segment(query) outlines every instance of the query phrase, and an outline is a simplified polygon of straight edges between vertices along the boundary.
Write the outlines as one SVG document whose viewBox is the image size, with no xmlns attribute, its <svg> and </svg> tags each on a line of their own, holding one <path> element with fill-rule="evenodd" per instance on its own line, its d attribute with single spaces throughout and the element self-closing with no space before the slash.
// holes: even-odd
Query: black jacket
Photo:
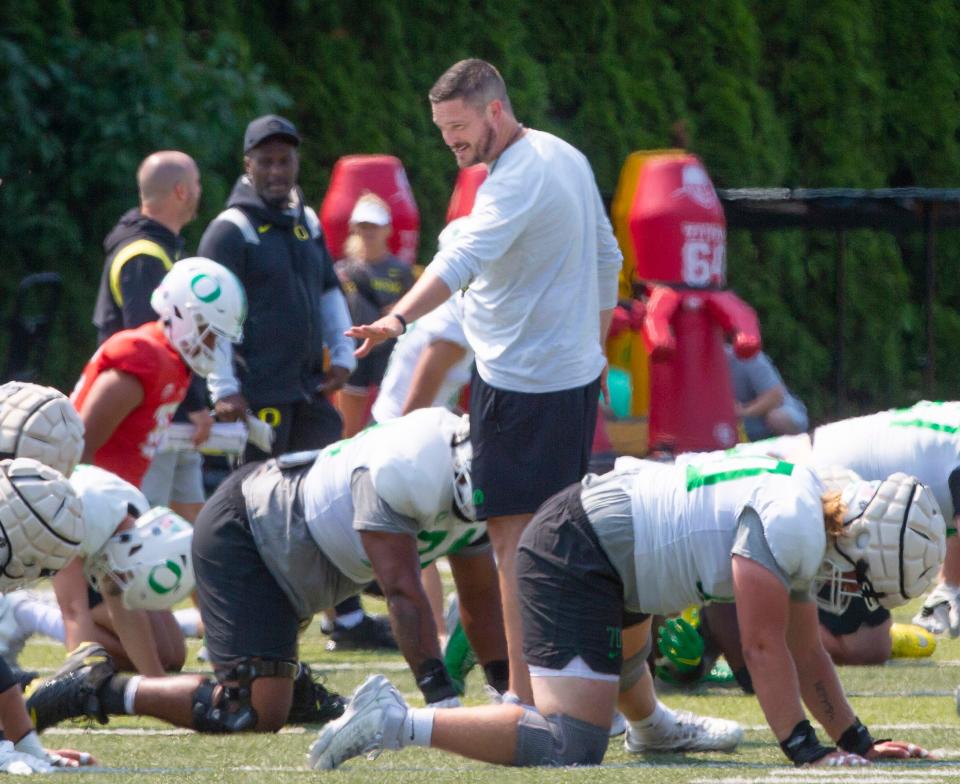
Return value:
<svg viewBox="0 0 960 784">
<path fill-rule="evenodd" d="M 266 205 L 245 175 L 238 180 L 227 202 L 228 209 L 207 226 L 197 252 L 218 262 L 233 270 L 244 286 L 249 301 L 242 344 L 235 346 L 237 373 L 243 395 L 255 407 L 309 400 L 322 377 L 323 349 L 321 294 L 340 286 L 315 212 L 304 204 L 299 188 L 295 191 L 297 205 L 285 211 Z"/>
<path fill-rule="evenodd" d="M 158 222 L 142 214 L 137 208 L 126 211 L 103 242 L 106 257 L 92 321 L 98 330 L 98 345 L 118 331 L 135 328 L 158 317 L 150 304 L 151 294 L 183 251 L 183 239 Z M 185 421 L 187 412 L 197 411 L 208 407 L 205 384 L 201 378 L 194 378 L 186 397 L 174 416 L 176 421 Z"/>
<path fill-rule="evenodd" d="M 158 317 L 149 304 L 151 294 L 182 251 L 183 240 L 161 224 L 145 216 L 136 208 L 125 213 L 104 240 L 105 261 L 92 321 L 98 329 L 98 344 L 118 331 L 136 327 Z"/>
</svg>

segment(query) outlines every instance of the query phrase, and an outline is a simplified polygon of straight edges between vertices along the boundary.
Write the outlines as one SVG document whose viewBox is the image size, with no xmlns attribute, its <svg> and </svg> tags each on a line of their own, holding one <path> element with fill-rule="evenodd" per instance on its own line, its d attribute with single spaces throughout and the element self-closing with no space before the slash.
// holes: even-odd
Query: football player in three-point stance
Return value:
<svg viewBox="0 0 960 784">
<path fill-rule="evenodd" d="M 186 653 L 183 635 L 168 608 L 189 592 L 193 579 L 189 558 L 191 533 L 188 525 L 167 510 L 148 514 L 149 504 L 139 489 L 108 471 L 89 465 L 75 466 L 84 448 L 82 422 L 70 402 L 56 389 L 12 381 L 0 387 L 0 438 L 11 456 L 35 458 L 64 473 L 81 502 L 84 524 L 76 555 L 54 575 L 52 581 L 60 608 L 52 607 L 28 594 L 16 593 L 3 598 L 0 613 L 0 641 L 7 657 L 14 657 L 29 634 L 41 630 L 64 642 L 69 651 L 101 642 L 123 666 L 156 675 L 182 667 Z M 122 546 L 112 538 L 124 530 L 123 538 L 138 537 L 137 557 L 124 559 L 125 570 L 138 582 L 157 564 L 144 561 L 158 553 L 178 561 L 181 577 L 173 584 L 164 585 L 164 594 L 148 597 L 142 590 L 136 600 L 128 582 L 122 587 L 114 580 L 95 582 L 95 588 L 106 587 L 105 595 L 88 596 L 86 577 L 95 580 L 104 567 L 116 576 L 102 557 L 106 551 L 117 557 Z M 140 525 L 152 519 L 149 530 Z"/>
<path fill-rule="evenodd" d="M 32 384 L 10 382 L 0 386 L 0 571 L 0 592 L 7 593 L 62 568 L 77 552 L 84 535 L 84 525 L 79 498 L 61 472 L 33 459 L 18 456 L 22 450 L 38 454 L 69 472 L 79 459 L 82 448 L 82 425 L 67 398 L 55 390 Z M 91 755 L 67 749 L 49 752 L 42 747 L 24 704 L 18 678 L 5 660 L 0 659 L 0 721 L 6 740 L 0 742 L 0 770 L 13 772 L 48 771 L 55 766 L 74 766 L 94 763 Z"/>
<path fill-rule="evenodd" d="M 947 526 L 946 554 L 938 583 L 912 621 L 922 629 L 893 623 L 888 609 L 856 598 L 842 615 L 820 610 L 823 640 L 834 661 L 840 664 L 881 664 L 893 655 L 910 656 L 929 655 L 936 643 L 931 634 L 960 634 L 960 539 L 955 534 L 960 503 L 960 402 L 920 402 L 912 406 L 830 423 L 817 428 L 810 436 L 803 434 L 738 445 L 732 451 L 738 454 L 765 454 L 815 466 L 820 475 L 834 475 L 839 466 L 853 472 L 854 476 L 873 481 L 900 471 L 917 477 L 934 495 Z"/>
<path fill-rule="evenodd" d="M 865 479 L 876 479 L 895 471 L 903 471 L 919 478 L 934 493 L 947 526 L 947 552 L 938 583 L 913 621 L 934 634 L 950 633 L 953 637 L 960 635 L 960 539 L 956 536 L 957 516 L 960 511 L 960 401 L 937 402 L 922 401 L 910 407 L 886 411 L 824 425 L 814 430 L 811 458 L 817 465 L 836 464 L 851 469 Z"/>
<path fill-rule="evenodd" d="M 696 601 L 736 601 L 745 654 L 761 707 L 786 756 L 797 765 L 862 765 L 875 758 L 925 756 L 928 752 L 911 744 L 875 740 L 848 704 L 832 662 L 819 641 L 815 596 L 824 585 L 834 607 L 860 592 L 893 606 L 922 591 L 933 579 L 943 557 L 945 527 L 933 495 L 912 477 L 897 474 L 882 482 L 856 482 L 840 493 L 823 494 L 823 485 L 810 469 L 763 456 L 674 466 L 623 458 L 612 473 L 588 477 L 544 503 L 523 535 L 518 556 L 518 574 L 524 625 L 524 654 L 530 664 L 537 712 L 511 704 L 443 711 L 411 708 L 383 675 L 371 676 L 354 694 L 345 715 L 324 727 L 310 752 L 311 767 L 327 770 L 354 756 L 413 745 L 429 746 L 494 763 L 518 765 L 598 764 L 604 756 L 615 702 L 629 720 L 625 743 L 628 750 L 734 748 L 742 733 L 736 723 L 674 715 L 655 700 L 646 661 L 650 621 L 637 624 L 637 611 L 674 615 Z M 804 703 L 838 747 L 821 744 L 804 712 Z M 883 558 L 892 547 L 899 557 Z"/>
<path fill-rule="evenodd" d="M 375 577 L 384 592 L 396 638 L 428 704 L 456 704 L 455 689 L 441 662 L 435 624 L 419 579 L 420 566 L 447 554 L 461 595 L 465 626 L 491 685 L 503 691 L 508 677 L 496 570 L 483 523 L 475 522 L 470 471 L 471 452 L 466 422 L 444 409 L 422 409 L 314 453 L 295 454 L 243 466 L 219 487 L 196 521 L 193 552 L 200 610 L 205 624 L 207 647 L 218 680 L 196 675 L 144 678 L 116 674 L 110 661 L 78 662 L 34 691 L 28 703 L 39 729 L 84 713 L 105 720 L 107 715 L 131 713 L 153 716 L 205 732 L 276 731 L 291 718 L 291 705 L 301 700 L 297 650 L 298 630 L 319 610 L 358 592 Z M 324 705 L 313 692 L 312 721 L 328 720 L 343 710 L 339 701 Z"/>
</svg>

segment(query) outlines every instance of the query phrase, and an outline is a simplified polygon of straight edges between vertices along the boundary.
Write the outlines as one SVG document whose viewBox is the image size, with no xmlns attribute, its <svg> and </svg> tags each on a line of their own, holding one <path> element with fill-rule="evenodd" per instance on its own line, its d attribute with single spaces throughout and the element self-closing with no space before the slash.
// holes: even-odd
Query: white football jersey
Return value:
<svg viewBox="0 0 960 784">
<path fill-rule="evenodd" d="M 151 508 L 149 502 L 140 490 L 111 472 L 92 465 L 82 464 L 77 466 L 68 481 L 82 501 L 85 532 L 80 548 L 84 558 L 97 552 L 115 532 L 118 525 L 122 522 L 133 507 L 137 517 Z"/>
<path fill-rule="evenodd" d="M 675 460 L 676 464 L 685 464 L 691 460 L 700 461 L 707 459 L 720 459 L 738 456 L 768 456 L 794 463 L 808 464 L 812 459 L 812 444 L 810 436 L 806 433 L 795 435 L 779 436 L 753 441 L 740 442 L 728 449 L 703 452 L 688 452 L 677 455 Z"/>
<path fill-rule="evenodd" d="M 960 465 L 960 403 L 922 401 L 909 408 L 890 410 L 871 415 L 844 420 L 819 427 L 815 430 L 813 444 L 813 461 L 818 465 L 841 465 L 853 470 L 865 480 L 886 479 L 890 474 L 900 471 L 915 476 L 933 492 L 949 528 L 956 513 L 948 484 L 949 474 Z"/>
<path fill-rule="evenodd" d="M 733 601 L 731 553 L 743 509 L 750 507 L 759 516 L 770 551 L 790 583 L 791 591 L 807 591 L 824 557 L 826 542 L 821 501 L 822 484 L 809 468 L 764 456 L 688 458 L 679 466 L 638 460 L 618 461 L 616 470 L 634 472 L 631 500 L 634 529 L 634 551 L 639 601 L 644 612 L 673 615 L 691 604 L 713 601 Z"/>
<path fill-rule="evenodd" d="M 352 438 L 334 443 L 320 452 L 305 478 L 303 486 L 304 512 L 311 535 L 333 564 L 351 580 L 362 583 L 373 579 L 373 573 L 354 523 L 354 507 L 351 489 L 351 477 L 357 468 L 367 468 L 378 496 L 396 512 L 415 520 L 421 565 L 426 565 L 442 555 L 454 552 L 480 538 L 485 531 L 485 524 L 463 522 L 453 511 L 453 474 L 451 440 L 461 419 L 444 408 L 427 408 L 369 428 Z"/>
<path fill-rule="evenodd" d="M 405 334 L 399 338 L 391 354 L 372 412 L 373 419 L 380 424 L 400 416 L 413 380 L 413 375 L 422 353 L 431 343 L 441 340 L 456 344 L 466 349 L 466 355 L 449 370 L 439 388 L 432 405 L 453 407 L 461 388 L 470 381 L 473 353 L 469 348 L 462 328 L 463 308 L 463 297 L 456 293 L 441 306 L 412 323 Z"/>
</svg>

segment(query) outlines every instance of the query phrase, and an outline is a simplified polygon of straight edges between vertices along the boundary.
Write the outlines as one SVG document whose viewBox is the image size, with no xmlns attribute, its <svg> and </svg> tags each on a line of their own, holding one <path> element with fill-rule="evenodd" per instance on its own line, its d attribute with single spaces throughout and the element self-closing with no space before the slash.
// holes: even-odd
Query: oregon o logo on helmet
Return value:
<svg viewBox="0 0 960 784">
<path fill-rule="evenodd" d="M 191 291 L 203 302 L 207 303 L 217 300 L 221 294 L 221 287 L 215 278 L 203 273 L 200 273 L 193 277 L 190 283 Z"/>
<path fill-rule="evenodd" d="M 157 594 L 163 595 L 175 590 L 180 584 L 182 577 L 182 569 L 175 561 L 167 560 L 163 564 L 159 564 L 152 567 L 148 579 L 148 586 Z"/>
</svg>

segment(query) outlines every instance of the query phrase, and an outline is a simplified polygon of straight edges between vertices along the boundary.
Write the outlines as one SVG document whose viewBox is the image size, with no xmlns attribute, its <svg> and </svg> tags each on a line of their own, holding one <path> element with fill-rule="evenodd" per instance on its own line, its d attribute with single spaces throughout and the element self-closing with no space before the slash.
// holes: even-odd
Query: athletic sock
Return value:
<svg viewBox="0 0 960 784">
<path fill-rule="evenodd" d="M 109 715 L 127 715 L 126 694 L 128 684 L 135 681 L 134 690 L 139 683 L 140 677 L 122 674 L 116 674 L 104 683 L 98 693 L 102 708 Z"/>
<path fill-rule="evenodd" d="M 358 610 L 352 611 L 342 615 L 337 615 L 335 619 L 335 626 L 346 629 L 354 628 L 362 622 L 364 617 L 364 613 L 362 609 Z"/>
<path fill-rule="evenodd" d="M 404 718 L 399 740 L 400 747 L 413 746 L 429 747 L 431 743 L 432 731 L 434 718 L 437 708 L 410 708 Z"/>
<path fill-rule="evenodd" d="M 174 611 L 173 615 L 185 637 L 200 638 L 199 632 L 201 620 L 199 610 L 195 607 L 189 607 Z"/>
<path fill-rule="evenodd" d="M 14 609 L 14 616 L 18 626 L 22 629 L 31 633 L 38 633 L 52 638 L 61 642 L 65 642 L 65 632 L 61 610 L 57 605 L 29 599 L 19 603 Z"/>
<path fill-rule="evenodd" d="M 658 699 L 655 709 L 650 715 L 643 719 L 628 722 L 632 730 L 636 732 L 645 733 L 659 728 L 675 720 L 673 711 L 664 705 Z"/>
</svg>

